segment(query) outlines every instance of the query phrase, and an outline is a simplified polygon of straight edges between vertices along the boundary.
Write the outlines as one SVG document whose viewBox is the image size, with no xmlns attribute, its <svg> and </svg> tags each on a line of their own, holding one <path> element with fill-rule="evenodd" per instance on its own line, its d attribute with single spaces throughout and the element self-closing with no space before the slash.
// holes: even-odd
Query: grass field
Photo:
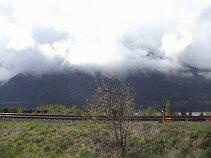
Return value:
<svg viewBox="0 0 211 158">
<path fill-rule="evenodd" d="M 27 122 L 0 122 L 0 158 L 11 158 L 15 157 L 24 158 L 40 158 L 38 157 L 47 158 L 59 157 L 64 158 L 82 158 L 119 157 L 119 150 L 117 146 L 113 135 L 112 128 L 108 125 L 91 121 L 86 121 L 82 122 L 58 123 Z M 211 158 L 211 123 L 191 123 L 187 122 L 175 123 L 167 123 L 137 122 L 131 124 L 130 135 L 128 142 L 128 152 L 127 157 L 132 158 L 153 158 L 166 157 L 206 158 Z"/>
</svg>

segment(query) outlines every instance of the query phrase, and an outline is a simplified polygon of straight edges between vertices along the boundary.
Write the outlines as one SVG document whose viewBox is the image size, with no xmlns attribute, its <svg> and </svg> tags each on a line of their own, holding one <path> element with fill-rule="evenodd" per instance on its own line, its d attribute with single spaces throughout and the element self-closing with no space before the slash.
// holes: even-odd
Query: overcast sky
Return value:
<svg viewBox="0 0 211 158">
<path fill-rule="evenodd" d="M 123 73 L 134 70 L 142 70 L 147 71 L 156 70 L 167 73 L 185 69 L 184 65 L 189 65 L 207 71 L 211 70 L 211 0 L 58 0 L 0 0 L 0 80 L 6 80 L 19 73 L 30 73 L 39 75 L 51 72 L 58 72 L 73 66 L 113 72 Z M 209 73 L 202 73 L 202 75 L 209 76 Z"/>
</svg>

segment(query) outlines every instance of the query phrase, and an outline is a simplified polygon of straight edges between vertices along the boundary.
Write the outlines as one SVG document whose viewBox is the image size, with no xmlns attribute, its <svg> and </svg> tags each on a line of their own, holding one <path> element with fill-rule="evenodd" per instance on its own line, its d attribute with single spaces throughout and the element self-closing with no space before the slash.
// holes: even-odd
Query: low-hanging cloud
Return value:
<svg viewBox="0 0 211 158">
<path fill-rule="evenodd" d="M 33 29 L 32 36 L 35 41 L 40 44 L 53 44 L 55 41 L 66 40 L 68 36 L 68 32 L 64 32 L 56 30 L 53 28 L 44 28 L 37 26 L 39 27 L 34 27 Z"/>
<path fill-rule="evenodd" d="M 90 72 L 97 71 L 102 71 L 109 74 L 116 73 L 120 75 L 126 74 L 132 71 L 159 71 L 165 73 L 174 73 L 181 70 L 188 70 L 187 65 L 202 70 L 201 75 L 207 77 L 211 71 L 211 46 L 209 42 L 211 39 L 211 22 L 210 18 L 211 12 L 211 2 L 208 0 L 173 1 L 163 0 L 150 0 L 146 1 L 134 0 L 117 1 L 105 0 L 93 0 L 87 1 L 83 0 L 73 1 L 40 0 L 34 1 L 22 0 L 18 1 L 12 0 L 2 0 L 0 3 L 0 24 L 1 28 L 0 33 L 0 80 L 6 80 L 19 73 L 30 73 L 36 75 L 41 75 L 46 73 L 59 72 L 72 67 L 76 67 Z"/>
</svg>

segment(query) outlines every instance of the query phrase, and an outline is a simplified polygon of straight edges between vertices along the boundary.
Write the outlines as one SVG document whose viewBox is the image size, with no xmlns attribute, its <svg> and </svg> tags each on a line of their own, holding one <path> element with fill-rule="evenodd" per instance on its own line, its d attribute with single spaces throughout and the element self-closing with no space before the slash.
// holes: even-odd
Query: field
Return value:
<svg viewBox="0 0 211 158">
<path fill-rule="evenodd" d="M 68 158 L 104 158 L 113 157 L 115 158 L 120 157 L 116 143 L 112 131 L 112 127 L 107 124 L 105 124 L 93 121 L 86 121 L 63 123 L 48 123 L 32 121 L 30 122 L 0 122 L 0 158 L 11 158 L 16 157 L 23 158 L 34 157 L 51 158 L 55 157 Z M 128 147 L 127 158 L 158 158 L 163 157 L 170 158 L 168 157 L 187 158 L 211 158 L 211 123 L 191 123 L 187 122 L 173 123 L 141 122 L 134 122 L 131 124 L 130 135 L 128 142 Z"/>
</svg>

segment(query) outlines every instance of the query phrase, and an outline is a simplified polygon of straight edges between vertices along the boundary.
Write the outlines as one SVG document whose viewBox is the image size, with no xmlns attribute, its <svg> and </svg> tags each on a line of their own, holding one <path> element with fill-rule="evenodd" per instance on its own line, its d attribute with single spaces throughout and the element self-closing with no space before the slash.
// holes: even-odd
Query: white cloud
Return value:
<svg viewBox="0 0 211 158">
<path fill-rule="evenodd" d="M 52 66 L 59 71 L 67 64 L 80 66 L 89 65 L 96 65 L 108 71 L 114 70 L 120 72 L 130 71 L 134 69 L 143 69 L 147 70 L 151 69 L 166 72 L 182 69 L 182 63 L 186 63 L 201 68 L 211 69 L 211 65 L 207 63 L 211 58 L 210 52 L 211 48 L 209 42 L 211 38 L 211 31 L 209 31 L 211 23 L 210 17 L 211 13 L 211 2 L 208 0 L 189 0 L 185 1 L 181 0 L 176 1 L 162 0 L 96 0 L 80 0 L 74 1 L 58 0 L 0 0 L 0 49 L 0 72 L 4 77 L 0 78 L 5 79 L 21 72 L 38 73 L 45 73 L 53 71 Z M 32 69 L 38 65 L 36 70 Z M 34 60 L 36 57 L 38 61 Z"/>
<path fill-rule="evenodd" d="M 163 36 L 162 41 L 162 48 L 166 55 L 172 57 L 170 56 L 175 56 L 179 53 L 181 53 L 190 43 L 191 45 L 192 40 L 192 36 L 190 32 L 188 30 L 184 30 L 182 29 L 177 32 L 175 32 L 169 33 Z"/>
</svg>

